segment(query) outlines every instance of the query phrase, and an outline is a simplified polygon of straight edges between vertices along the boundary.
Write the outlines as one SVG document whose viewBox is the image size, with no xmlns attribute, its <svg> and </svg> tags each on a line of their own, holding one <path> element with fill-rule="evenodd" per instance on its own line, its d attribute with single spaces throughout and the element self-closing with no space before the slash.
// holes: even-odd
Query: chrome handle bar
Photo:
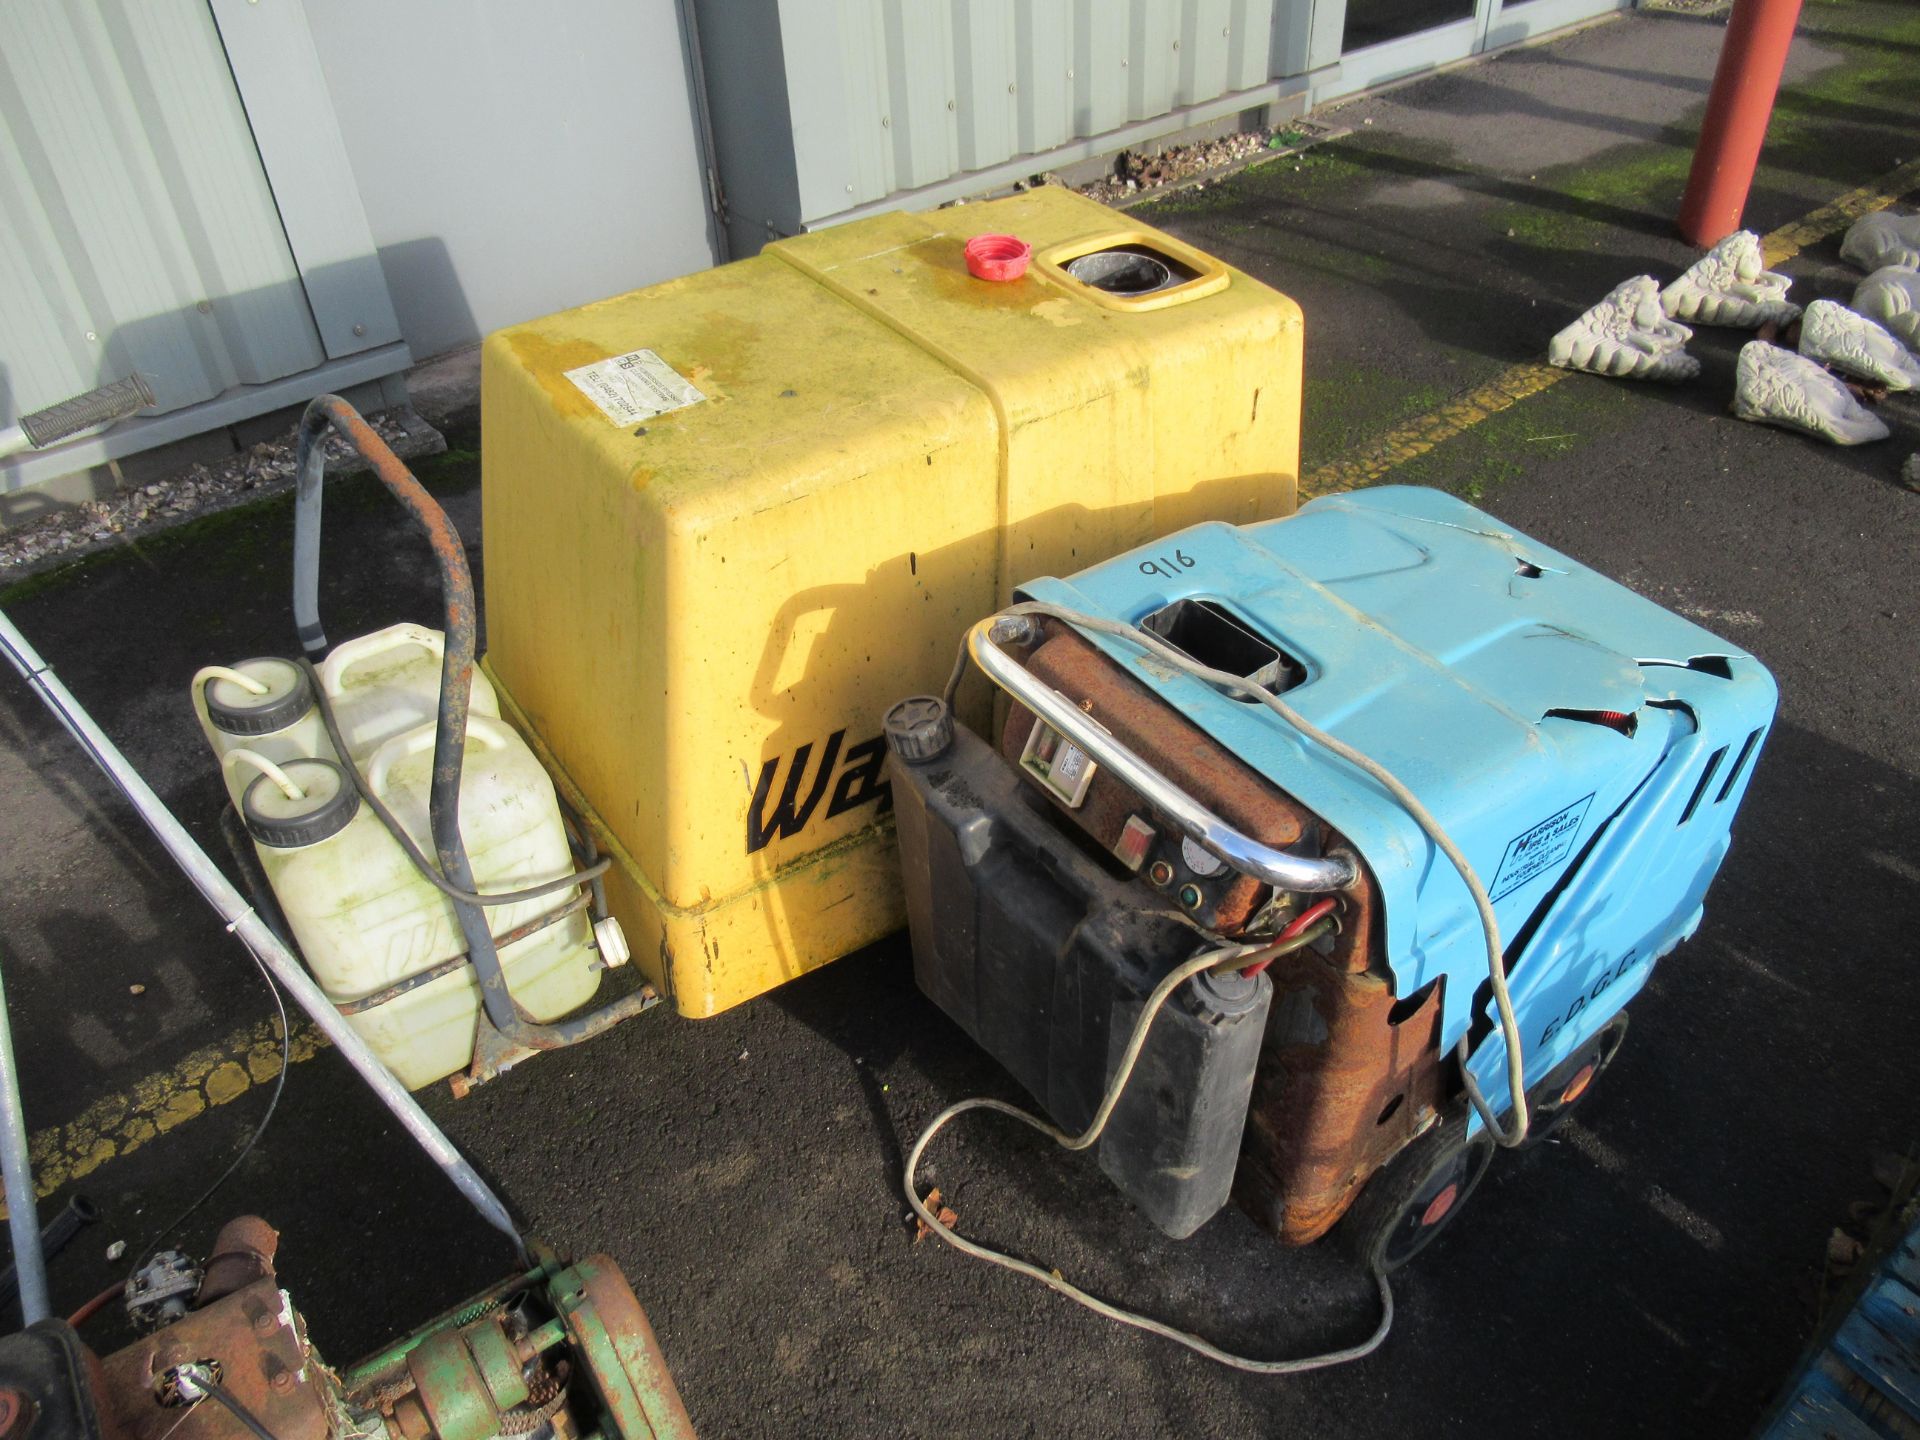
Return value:
<svg viewBox="0 0 1920 1440">
<path fill-rule="evenodd" d="M 1187 836 L 1235 868 L 1285 891 L 1326 892 L 1347 888 L 1357 878 L 1356 866 L 1348 856 L 1305 857 L 1264 845 L 1223 820 L 1098 725 L 1070 699 L 1041 681 L 1000 647 L 1000 639 L 1017 640 L 1029 633 L 1032 621 L 1023 616 L 997 615 L 976 623 L 968 633 L 968 650 L 975 664 L 993 682 L 1176 823 Z"/>
</svg>

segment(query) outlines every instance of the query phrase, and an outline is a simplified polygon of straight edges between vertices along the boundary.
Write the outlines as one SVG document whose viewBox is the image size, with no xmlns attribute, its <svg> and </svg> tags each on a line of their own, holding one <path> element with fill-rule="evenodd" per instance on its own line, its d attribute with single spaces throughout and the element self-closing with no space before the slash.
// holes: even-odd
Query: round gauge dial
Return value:
<svg viewBox="0 0 1920 1440">
<path fill-rule="evenodd" d="M 1194 874 L 1208 878 L 1221 874 L 1227 867 L 1225 862 L 1189 838 L 1183 838 L 1181 848 L 1181 859 Z"/>
</svg>

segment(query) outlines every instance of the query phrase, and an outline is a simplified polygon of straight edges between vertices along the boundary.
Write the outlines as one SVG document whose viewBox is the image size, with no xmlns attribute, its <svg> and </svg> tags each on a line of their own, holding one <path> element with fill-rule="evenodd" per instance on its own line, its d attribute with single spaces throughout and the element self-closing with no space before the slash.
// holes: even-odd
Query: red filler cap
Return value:
<svg viewBox="0 0 1920 1440">
<path fill-rule="evenodd" d="M 982 234 L 968 241 L 964 250 L 968 271 L 977 278 L 998 282 L 1017 280 L 1025 273 L 1032 255 L 1031 245 L 1010 234 Z"/>
</svg>

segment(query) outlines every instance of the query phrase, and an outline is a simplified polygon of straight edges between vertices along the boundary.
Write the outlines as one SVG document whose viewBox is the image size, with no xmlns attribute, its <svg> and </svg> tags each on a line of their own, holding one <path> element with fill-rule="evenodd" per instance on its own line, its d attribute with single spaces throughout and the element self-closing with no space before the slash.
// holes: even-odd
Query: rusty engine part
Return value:
<svg viewBox="0 0 1920 1440">
<path fill-rule="evenodd" d="M 1027 658 L 1027 668 L 1049 686 L 1074 699 L 1107 730 L 1166 773 L 1183 775 L 1195 796 L 1208 798 L 1221 816 L 1262 842 L 1285 849 L 1322 830 L 1320 823 L 1219 744 L 1125 674 L 1088 641 L 1055 621 L 1037 627 L 1041 638 Z M 1140 797 L 1105 771 L 1096 771 L 1079 806 L 1067 806 L 1058 794 L 1044 786 L 1061 813 L 1203 925 L 1231 938 L 1241 936 L 1263 912 L 1271 892 L 1257 880 L 1221 866 L 1202 874 L 1191 862 L 1199 857 L 1182 844 L 1179 832 L 1162 822 L 1138 856 L 1120 853 L 1129 822 L 1148 813 Z M 1020 767 L 1039 721 L 1024 707 L 1013 701 L 1001 737 L 1001 754 Z"/>
<path fill-rule="evenodd" d="M 0 1440 L 87 1440 L 257 1440 L 262 1430 L 274 1440 L 490 1440 L 500 1436 L 536 1436 L 543 1440 L 692 1440 L 693 1430 L 645 1315 L 614 1261 L 599 1255 L 571 1265 L 534 1243 L 534 1268 L 503 1281 L 358 1364 L 336 1371 L 322 1359 L 273 1268 L 279 1235 L 264 1221 L 248 1215 L 222 1228 L 204 1267 L 168 1263 L 167 1275 L 193 1274 L 196 1289 L 170 1292 L 158 1330 L 100 1361 L 66 1323 L 49 1320 L 0 1341 Z"/>
<path fill-rule="evenodd" d="M 1369 882 L 1343 896 L 1342 926 L 1326 955 L 1310 948 L 1282 958 L 1267 970 L 1276 986 L 1242 1143 L 1235 1193 L 1239 1205 L 1287 1243 L 1304 1244 L 1320 1238 L 1342 1216 L 1366 1183 L 1404 1144 L 1436 1122 L 1446 1096 L 1438 1040 L 1440 990 L 1437 984 L 1418 995 L 1397 999 L 1388 978 L 1371 964 L 1378 898 Z"/>
<path fill-rule="evenodd" d="M 1398 998 L 1377 957 L 1377 890 L 1364 870 L 1358 883 L 1340 895 L 1340 929 L 1329 940 L 1282 958 L 1267 970 L 1274 987 L 1233 1193 L 1242 1208 L 1288 1243 L 1309 1244 L 1330 1230 L 1370 1177 L 1406 1142 L 1433 1123 L 1447 1095 L 1437 1044 L 1440 994 L 1436 986 L 1417 997 Z M 1251 836 L 1282 850 L 1312 840 L 1323 854 L 1343 845 L 1343 838 L 1127 674 L 1088 640 L 1057 621 L 1044 621 L 1024 662 L 1033 674 L 1077 703 L 1114 736 L 1164 773 L 1180 775 L 1194 798 Z M 1206 863 L 1126 785 L 1104 770 L 1095 772 L 1079 805 L 1070 807 L 1052 787 L 1036 784 L 1059 814 L 1206 927 L 1232 939 L 1275 928 L 1299 909 L 1299 897 L 1275 894 L 1256 879 L 1224 867 L 1203 875 L 1192 862 Z M 1001 733 L 1000 754 L 1019 767 L 1039 721 L 1013 701 Z M 1121 853 L 1129 824 L 1154 829 L 1146 848 L 1133 857 Z"/>
</svg>

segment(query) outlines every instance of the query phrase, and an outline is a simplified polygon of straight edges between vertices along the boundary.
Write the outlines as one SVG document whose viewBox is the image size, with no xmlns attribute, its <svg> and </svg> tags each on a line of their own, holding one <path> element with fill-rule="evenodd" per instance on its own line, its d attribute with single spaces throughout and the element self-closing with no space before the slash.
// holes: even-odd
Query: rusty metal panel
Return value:
<svg viewBox="0 0 1920 1440">
<path fill-rule="evenodd" d="M 1325 1234 L 1358 1196 L 1366 1181 L 1406 1143 L 1434 1122 L 1444 1096 L 1438 1045 L 1441 995 L 1438 985 L 1401 1005 L 1386 978 L 1368 965 L 1374 942 L 1376 894 L 1370 880 L 1345 897 L 1341 928 L 1329 955 L 1308 949 L 1276 961 L 1268 971 L 1275 993 L 1249 1108 L 1235 1193 L 1242 1208 L 1288 1243 L 1306 1244 Z"/>
<path fill-rule="evenodd" d="M 311 1359 L 303 1318 L 284 1303 L 275 1277 L 270 1273 L 211 1305 L 195 1311 L 103 1360 L 103 1400 L 128 1440 L 254 1440 L 245 1425 L 224 1407 L 209 1404 L 185 1408 L 163 1405 L 156 1397 L 155 1378 L 169 1367 L 214 1357 L 222 1362 L 221 1384 L 278 1440 L 328 1440 L 330 1429 L 325 1385 Z"/>
<path fill-rule="evenodd" d="M 560 1303 L 574 1357 L 586 1368 L 613 1424 L 602 1427 L 630 1440 L 694 1440 L 694 1430 L 650 1323 L 617 1264 L 608 1255 L 594 1255 L 555 1279 L 553 1291 L 563 1297 Z"/>
</svg>

